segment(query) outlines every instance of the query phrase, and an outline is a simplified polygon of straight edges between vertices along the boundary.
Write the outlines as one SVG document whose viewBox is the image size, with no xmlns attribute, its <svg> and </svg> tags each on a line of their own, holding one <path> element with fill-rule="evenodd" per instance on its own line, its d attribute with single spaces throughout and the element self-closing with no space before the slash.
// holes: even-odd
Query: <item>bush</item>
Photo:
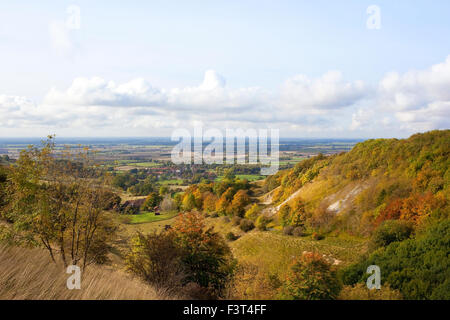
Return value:
<svg viewBox="0 0 450 320">
<path fill-rule="evenodd" d="M 305 236 L 304 228 L 302 227 L 295 227 L 292 231 L 292 235 L 296 237 L 301 237 Z"/>
<path fill-rule="evenodd" d="M 377 228 L 372 236 L 370 243 L 370 246 L 372 250 L 376 249 L 380 247 L 384 247 L 388 246 L 392 242 L 402 241 L 408 239 L 414 231 L 412 223 L 407 221 L 397 220 L 386 220 Z"/>
<path fill-rule="evenodd" d="M 126 258 L 126 262 L 127 270 L 135 274 L 147 282 L 158 287 L 163 287 L 174 292 L 182 286 L 182 282 L 185 277 L 184 268 L 181 262 L 183 254 L 181 248 L 177 245 L 174 233 L 168 232 L 157 233 L 156 232 L 146 235 L 139 233 L 132 241 L 131 246 L 131 250 Z"/>
<path fill-rule="evenodd" d="M 263 215 L 261 215 L 256 219 L 255 224 L 256 226 L 259 230 L 264 231 L 267 229 L 267 225 L 273 220 Z"/>
<path fill-rule="evenodd" d="M 341 289 L 341 285 L 338 279 L 335 271 L 328 262 L 325 261 L 321 255 L 314 253 L 305 253 L 300 259 L 294 262 L 280 288 L 278 298 L 286 300 L 328 300 L 337 298 Z"/>
<path fill-rule="evenodd" d="M 166 195 L 162 201 L 160 205 L 161 209 L 163 212 L 167 212 L 172 211 L 177 209 L 177 207 L 175 201 L 169 196 L 171 195 Z"/>
<path fill-rule="evenodd" d="M 294 227 L 292 226 L 287 226 L 283 228 L 283 233 L 286 235 L 292 235 L 293 233 Z"/>
<path fill-rule="evenodd" d="M 400 292 L 396 290 L 391 289 L 388 285 L 383 285 L 380 290 L 372 290 L 368 289 L 366 284 L 359 283 L 354 286 L 344 286 L 338 297 L 339 300 L 402 300 L 402 296 Z"/>
<path fill-rule="evenodd" d="M 162 200 L 161 196 L 157 193 L 155 192 L 153 192 L 149 194 L 142 205 L 141 208 L 142 211 L 153 211 L 154 209 L 154 207 L 159 206 L 159 205 Z"/>
<path fill-rule="evenodd" d="M 226 234 L 226 239 L 229 241 L 234 241 L 238 239 L 239 237 L 234 234 L 233 232 L 230 232 Z"/>
<path fill-rule="evenodd" d="M 245 218 L 248 219 L 252 220 L 256 219 L 261 210 L 261 209 L 258 204 L 254 204 L 250 207 L 251 208 L 247 210 L 245 214 Z"/>
<path fill-rule="evenodd" d="M 146 236 L 139 234 L 132 242 L 131 251 L 127 256 L 127 269 L 148 282 L 170 290 L 174 290 L 188 294 L 193 298 L 214 298 L 223 297 L 228 284 L 233 276 L 236 263 L 228 246 L 223 238 L 217 233 L 213 232 L 212 228 L 206 228 L 203 217 L 199 213 L 192 212 L 179 215 L 172 229 L 158 234 L 154 233 Z"/>
<path fill-rule="evenodd" d="M 317 241 L 323 240 L 324 238 L 325 237 L 321 234 L 314 232 L 312 235 L 312 239 L 316 240 Z"/>
<path fill-rule="evenodd" d="M 242 231 L 247 232 L 255 228 L 255 227 L 252 221 L 246 219 L 242 219 L 239 226 Z"/>
<path fill-rule="evenodd" d="M 194 282 L 207 291 L 211 297 L 223 297 L 226 289 L 233 277 L 236 261 L 233 256 L 231 250 L 223 238 L 211 228 L 207 228 L 204 221 L 204 217 L 200 213 L 190 212 L 178 216 L 172 230 L 175 232 L 177 244 L 182 248 L 183 253 L 182 262 L 186 275 L 184 283 Z"/>
<path fill-rule="evenodd" d="M 239 226 L 241 222 L 242 218 L 237 216 L 234 216 L 231 221 L 233 226 Z"/>
<path fill-rule="evenodd" d="M 424 299 L 441 299 L 446 300 L 450 299 L 450 290 L 448 290 L 450 283 L 450 262 L 448 258 L 448 252 L 450 245 L 450 221 L 446 220 L 438 222 L 427 229 L 425 233 L 414 239 L 408 239 L 401 242 L 394 242 L 385 247 L 380 248 L 374 252 L 366 259 L 358 263 L 344 269 L 342 273 L 342 278 L 345 285 L 353 285 L 359 282 L 364 283 L 368 276 L 366 272 L 368 265 L 378 265 L 382 271 L 382 284 L 389 284 L 391 288 L 395 289 L 400 291 L 405 299 L 421 300 Z"/>
</svg>

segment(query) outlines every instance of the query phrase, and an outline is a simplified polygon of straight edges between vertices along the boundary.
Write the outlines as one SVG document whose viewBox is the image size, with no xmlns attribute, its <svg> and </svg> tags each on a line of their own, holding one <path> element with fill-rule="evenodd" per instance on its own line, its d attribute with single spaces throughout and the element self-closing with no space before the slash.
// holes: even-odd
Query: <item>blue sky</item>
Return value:
<svg viewBox="0 0 450 320">
<path fill-rule="evenodd" d="M 51 132 L 64 136 L 90 135 L 95 136 L 149 136 L 169 134 L 175 128 L 199 125 L 223 128 L 227 127 L 280 128 L 283 136 L 312 137 L 403 137 L 417 131 L 448 128 L 450 79 L 446 75 L 450 68 L 450 36 L 450 1 L 244 1 L 0 1 L 0 133 L 1 137 L 43 135 Z M 381 30 L 370 30 L 365 26 L 369 16 L 366 11 L 371 4 L 381 9 Z M 75 28 L 67 27 L 67 21 L 71 16 L 66 9 L 73 4 L 80 10 L 80 26 Z M 394 71 L 398 77 L 389 77 Z"/>
</svg>

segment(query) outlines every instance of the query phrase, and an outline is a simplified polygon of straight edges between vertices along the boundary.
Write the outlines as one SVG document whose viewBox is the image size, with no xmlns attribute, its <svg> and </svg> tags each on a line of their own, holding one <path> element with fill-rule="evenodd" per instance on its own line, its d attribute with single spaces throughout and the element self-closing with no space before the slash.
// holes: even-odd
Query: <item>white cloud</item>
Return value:
<svg viewBox="0 0 450 320">
<path fill-rule="evenodd" d="M 191 126 L 197 123 L 217 127 L 235 126 L 248 127 L 276 127 L 288 130 L 322 135 L 327 132 L 331 134 L 364 133 L 376 134 L 396 131 L 409 132 L 448 128 L 450 124 L 450 56 L 446 61 L 423 71 L 412 71 L 404 74 L 390 73 L 381 80 L 376 91 L 359 81 L 345 81 L 340 73 L 333 71 L 316 78 L 298 75 L 288 79 L 277 93 L 258 87 L 232 88 L 227 86 L 225 79 L 213 70 L 206 71 L 200 85 L 181 88 L 156 88 L 143 79 L 135 79 L 121 84 L 97 77 L 89 78 L 76 78 L 67 89 L 51 88 L 40 105 L 24 97 L 0 95 L 0 126 L 12 128 L 72 128 L 76 133 L 80 129 L 105 128 L 114 133 L 120 131 L 127 136 L 129 130 L 159 129 Z"/>
<path fill-rule="evenodd" d="M 374 121 L 374 111 L 370 109 L 359 108 L 356 112 L 352 114 L 352 122 L 350 128 L 351 130 L 355 130 L 360 129 Z"/>
<path fill-rule="evenodd" d="M 294 111 L 313 112 L 341 108 L 351 106 L 367 95 L 367 89 L 362 81 L 348 82 L 344 81 L 340 72 L 336 71 L 331 71 L 318 78 L 311 79 L 304 75 L 298 75 L 287 80 L 282 89 L 281 99 L 283 106 Z"/>
<path fill-rule="evenodd" d="M 396 118 L 401 122 L 402 122 L 404 127 L 410 129 L 418 131 L 425 131 L 435 129 L 446 129 L 450 127 L 450 101 L 442 102 L 433 102 L 426 105 L 425 107 L 415 110 L 400 111 L 395 113 Z"/>
<path fill-rule="evenodd" d="M 158 89 L 153 87 L 143 79 L 137 79 L 121 84 L 117 84 L 112 81 L 107 81 L 99 77 L 89 78 L 76 78 L 67 90 L 61 91 L 53 87 L 44 99 L 44 104 L 53 105 L 86 106 L 131 107 L 159 107 L 160 111 L 169 112 L 180 110 L 197 110 L 208 113 L 222 112 L 228 109 L 248 109 L 262 103 L 263 99 L 267 97 L 266 93 L 258 88 L 247 88 L 231 89 L 226 87 L 224 78 L 211 69 L 205 73 L 203 82 L 199 86 L 193 87 L 166 89 Z"/>
<path fill-rule="evenodd" d="M 143 79 L 136 79 L 126 83 L 119 85 L 112 81 L 107 82 L 103 78 L 95 77 L 90 79 L 86 78 L 76 78 L 68 89 L 64 91 L 60 91 L 55 88 L 51 89 L 44 99 L 44 104 L 55 105 L 86 106 L 108 106 L 112 107 L 117 106 L 122 107 L 145 106 L 153 106 L 161 104 L 165 99 L 164 94 L 157 89 L 155 89 Z"/>
<path fill-rule="evenodd" d="M 22 127 L 36 123 L 37 117 L 36 118 L 37 113 L 36 106 L 31 100 L 24 97 L 16 96 L 0 95 L 0 126 L 7 127 Z"/>
<path fill-rule="evenodd" d="M 405 127 L 418 130 L 427 130 L 435 128 L 448 128 L 450 124 L 449 116 L 450 114 L 450 55 L 443 63 L 437 64 L 425 70 L 407 72 L 403 74 L 394 73 L 390 73 L 383 78 L 380 82 L 378 92 L 378 103 L 381 109 L 394 112 L 396 117 Z"/>
</svg>

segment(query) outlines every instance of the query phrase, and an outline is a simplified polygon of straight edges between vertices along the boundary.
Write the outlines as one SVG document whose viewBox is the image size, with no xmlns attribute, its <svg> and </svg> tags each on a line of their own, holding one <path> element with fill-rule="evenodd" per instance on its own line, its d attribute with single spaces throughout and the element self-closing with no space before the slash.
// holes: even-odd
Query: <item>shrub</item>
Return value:
<svg viewBox="0 0 450 320">
<path fill-rule="evenodd" d="M 279 217 L 282 226 L 286 226 L 290 225 L 290 221 L 291 209 L 289 205 L 287 204 L 286 204 L 282 206 L 279 211 Z"/>
<path fill-rule="evenodd" d="M 279 290 L 278 298 L 286 300 L 328 300 L 337 298 L 341 289 L 341 285 L 338 279 L 335 271 L 328 262 L 325 261 L 321 255 L 314 253 L 304 253 L 300 259 L 295 261 L 291 267 Z"/>
<path fill-rule="evenodd" d="M 256 219 L 261 210 L 258 204 L 254 204 L 250 207 L 251 208 L 247 210 L 245 214 L 245 218 L 248 219 L 252 220 Z"/>
<path fill-rule="evenodd" d="M 316 240 L 317 241 L 323 240 L 324 238 L 325 237 L 321 234 L 314 232 L 312 235 L 312 239 Z"/>
<path fill-rule="evenodd" d="M 230 297 L 226 297 L 235 300 L 272 300 L 276 298 L 277 291 L 281 284 L 276 274 L 268 273 L 264 266 L 259 263 L 254 263 L 246 261 L 241 261 L 237 269 Z"/>
<path fill-rule="evenodd" d="M 234 241 L 238 239 L 239 237 L 234 234 L 233 232 L 230 232 L 226 234 L 226 239 L 229 241 Z"/>
<path fill-rule="evenodd" d="M 255 228 L 255 227 L 252 221 L 246 219 L 242 219 L 239 226 L 242 231 L 247 232 Z"/>
<path fill-rule="evenodd" d="M 131 249 L 126 258 L 126 262 L 127 270 L 135 274 L 147 282 L 158 287 L 163 287 L 174 292 L 182 286 L 182 282 L 185 277 L 183 264 L 181 263 L 183 254 L 181 249 L 176 243 L 175 233 L 167 232 L 157 233 L 155 232 L 147 235 L 138 233 L 131 243 Z"/>
<path fill-rule="evenodd" d="M 450 282 L 450 262 L 448 258 L 448 249 L 450 246 L 450 221 L 447 220 L 438 222 L 427 229 L 425 233 L 414 239 L 408 239 L 401 242 L 394 242 L 385 247 L 380 248 L 374 252 L 366 259 L 343 270 L 342 275 L 342 279 L 346 285 L 353 285 L 359 282 L 365 283 L 367 277 L 366 270 L 369 265 L 378 265 L 382 271 L 382 284 L 389 284 L 391 288 L 395 289 L 400 291 L 405 299 L 442 299 L 446 300 L 450 299 L 450 290 L 448 290 Z"/>
<path fill-rule="evenodd" d="M 388 246 L 391 242 L 401 241 L 405 240 L 409 238 L 413 232 L 413 225 L 411 222 L 399 220 L 386 220 L 377 228 L 372 236 L 370 243 L 370 246 L 372 250 L 376 249 L 380 247 L 384 247 Z"/>
<path fill-rule="evenodd" d="M 213 297 L 223 297 L 226 289 L 234 274 L 236 262 L 229 247 L 223 238 L 211 228 L 207 228 L 204 221 L 204 217 L 200 213 L 194 212 L 190 212 L 178 216 L 172 230 L 175 233 L 176 241 L 183 251 L 182 262 L 186 276 L 184 283 L 194 282 L 206 290 Z"/>
<path fill-rule="evenodd" d="M 292 231 L 292 235 L 296 237 L 301 237 L 305 236 L 304 229 L 303 227 L 295 227 Z"/>
<path fill-rule="evenodd" d="M 193 298 L 215 298 L 224 296 L 226 287 L 233 277 L 236 262 L 228 246 L 223 238 L 217 233 L 213 232 L 212 228 L 206 228 L 203 216 L 195 212 L 191 212 L 179 215 L 172 229 L 158 234 L 154 233 L 146 236 L 140 234 L 133 240 L 130 252 L 127 257 L 127 269 L 150 283 L 172 290 L 178 290 L 189 295 Z"/>
<path fill-rule="evenodd" d="M 294 227 L 292 226 L 287 226 L 283 228 L 283 233 L 286 235 L 292 235 L 293 233 Z"/>
<path fill-rule="evenodd" d="M 237 216 L 234 216 L 231 221 L 233 226 L 239 226 L 241 222 L 242 218 Z"/>
<path fill-rule="evenodd" d="M 244 216 L 245 210 L 245 206 L 250 203 L 250 199 L 246 190 L 239 190 L 234 196 L 232 201 L 231 204 L 233 214 L 239 216 Z"/>
<path fill-rule="evenodd" d="M 141 210 L 146 211 L 153 211 L 154 207 L 158 206 L 162 200 L 161 196 L 157 193 L 155 192 L 151 192 L 147 197 L 141 207 Z"/>
<path fill-rule="evenodd" d="M 176 210 L 177 208 L 175 201 L 169 196 L 171 195 L 166 195 L 162 201 L 160 206 L 162 211 L 165 212 Z"/>
<path fill-rule="evenodd" d="M 402 294 L 397 290 L 392 289 L 387 285 L 383 285 L 380 290 L 372 290 L 368 289 L 366 284 L 359 283 L 354 286 L 344 286 L 338 297 L 339 300 L 402 300 Z"/>
<path fill-rule="evenodd" d="M 256 219 L 255 224 L 255 225 L 259 230 L 264 231 L 267 229 L 267 225 L 273 220 L 263 215 L 261 215 Z"/>
</svg>

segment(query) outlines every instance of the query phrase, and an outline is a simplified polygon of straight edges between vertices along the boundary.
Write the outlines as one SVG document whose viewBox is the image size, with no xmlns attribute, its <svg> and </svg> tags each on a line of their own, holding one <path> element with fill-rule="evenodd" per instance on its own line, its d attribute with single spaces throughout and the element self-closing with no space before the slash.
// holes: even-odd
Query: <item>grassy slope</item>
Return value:
<svg viewBox="0 0 450 320">
<path fill-rule="evenodd" d="M 340 265 L 347 265 L 357 261 L 358 257 L 366 250 L 366 241 L 356 238 L 346 237 L 327 237 L 326 239 L 319 241 L 314 240 L 309 237 L 299 237 L 287 236 L 275 231 L 265 231 L 265 232 L 254 230 L 247 233 L 242 232 L 238 227 L 233 226 L 231 222 L 225 222 L 223 218 L 207 218 L 207 224 L 223 235 L 230 232 L 240 236 L 238 240 L 229 243 L 235 256 L 239 262 L 246 262 L 258 265 L 270 273 L 284 274 L 288 267 L 295 257 L 301 256 L 304 251 L 315 251 L 340 261 Z"/>
<path fill-rule="evenodd" d="M 292 169 L 279 172 L 275 178 L 282 185 L 274 198 L 275 203 L 280 203 L 301 188 L 299 194 L 300 199 L 304 201 L 308 212 L 313 213 L 319 207 L 325 208 L 337 201 L 345 199 L 347 194 L 354 188 L 361 188 L 359 192 L 348 199 L 347 212 L 354 210 L 358 218 L 365 214 L 369 216 L 375 216 L 377 207 L 381 207 L 397 197 L 404 197 L 414 192 L 425 193 L 425 192 L 440 193 L 449 199 L 450 171 L 450 130 L 443 130 L 414 135 L 407 139 L 383 139 L 369 140 L 358 144 L 349 152 L 334 156 L 326 160 L 320 160 L 307 166 L 302 162 Z M 415 179 L 420 176 L 427 177 L 428 185 L 419 188 L 415 187 Z M 321 162 L 325 164 L 316 177 L 311 180 L 307 178 Z M 380 201 L 376 201 L 383 189 L 388 190 L 387 195 Z M 362 231 L 358 229 L 360 221 L 356 220 L 353 223 L 353 231 L 357 232 Z"/>
<path fill-rule="evenodd" d="M 174 298 L 156 290 L 137 279 L 131 278 L 128 274 L 102 266 L 91 265 L 82 273 L 80 290 L 67 290 L 66 282 L 69 276 L 61 264 L 54 264 L 50 259 L 47 252 L 41 249 L 33 249 L 0 247 L 0 299 L 35 299 L 44 300 L 49 299 L 54 300 L 65 299 L 94 299 L 109 300 L 124 299 L 128 300 L 143 299 L 167 299 Z"/>
</svg>

